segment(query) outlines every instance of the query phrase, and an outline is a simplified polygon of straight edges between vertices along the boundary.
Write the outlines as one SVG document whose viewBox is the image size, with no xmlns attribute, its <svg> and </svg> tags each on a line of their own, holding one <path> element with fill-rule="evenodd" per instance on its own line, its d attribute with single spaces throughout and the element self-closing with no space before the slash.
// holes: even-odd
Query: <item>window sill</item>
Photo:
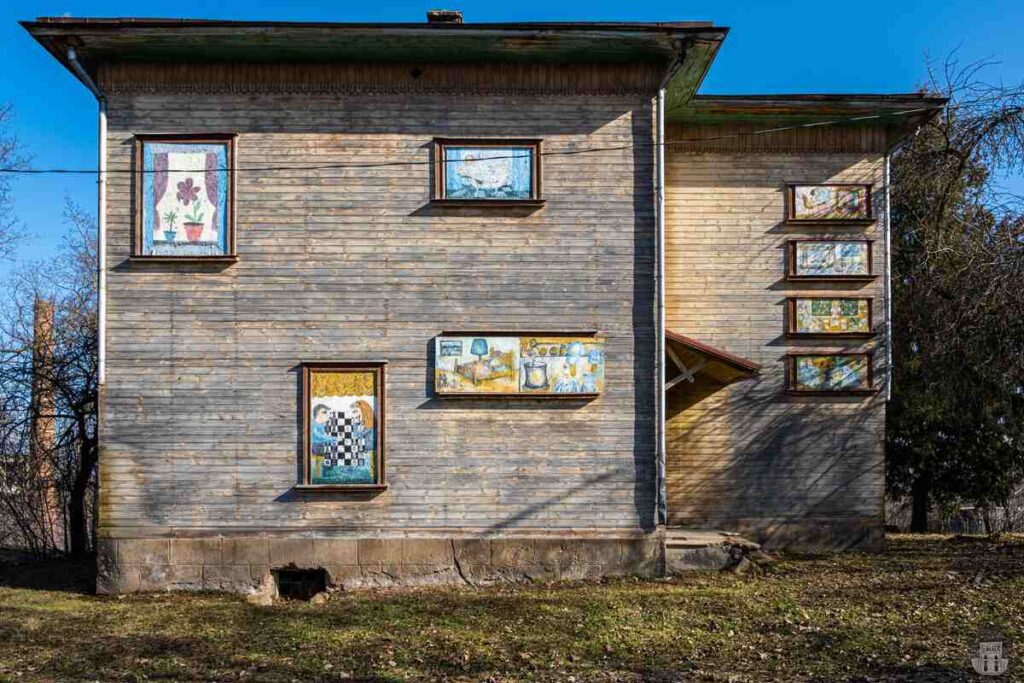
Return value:
<svg viewBox="0 0 1024 683">
<path fill-rule="evenodd" d="M 172 263 L 215 264 L 232 264 L 238 262 L 239 258 L 238 255 L 198 256 L 175 256 L 153 255 L 132 255 L 128 260 L 133 263 L 158 263 L 163 264 Z"/>
<path fill-rule="evenodd" d="M 388 484 L 354 484 L 350 485 L 332 484 L 298 484 L 293 487 L 294 490 L 306 493 L 339 493 L 382 492 L 388 489 Z"/>
<path fill-rule="evenodd" d="M 791 396 L 830 397 L 855 396 L 869 396 L 879 393 L 879 388 L 869 388 L 867 389 L 826 390 L 807 390 L 787 389 L 785 393 Z"/>
<path fill-rule="evenodd" d="M 543 207 L 546 203 L 546 199 L 524 199 L 508 200 L 486 199 L 431 199 L 430 204 L 434 206 L 455 207 L 471 207 L 475 208 L 492 207 L 496 208 L 501 207 Z"/>
<path fill-rule="evenodd" d="M 785 279 L 792 282 L 862 282 L 864 283 L 873 281 L 877 279 L 878 275 L 837 275 L 833 276 L 819 275 L 804 276 L 794 275 L 788 275 Z"/>
<path fill-rule="evenodd" d="M 874 223 L 878 220 L 872 216 L 867 218 L 843 219 L 798 219 L 790 218 L 785 221 L 786 225 L 797 226 L 803 225 L 810 226 L 866 226 Z"/>
<path fill-rule="evenodd" d="M 860 339 L 865 340 L 874 338 L 877 332 L 857 332 L 835 333 L 799 333 L 787 332 L 785 336 L 789 339 L 828 340 L 832 339 L 839 340 L 849 340 Z"/>
</svg>

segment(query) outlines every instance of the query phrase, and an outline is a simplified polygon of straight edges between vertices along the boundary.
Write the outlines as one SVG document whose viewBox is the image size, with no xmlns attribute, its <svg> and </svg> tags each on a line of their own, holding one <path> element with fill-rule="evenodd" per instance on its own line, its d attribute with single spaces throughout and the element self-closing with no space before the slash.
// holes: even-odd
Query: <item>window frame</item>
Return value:
<svg viewBox="0 0 1024 683">
<path fill-rule="evenodd" d="M 839 237 L 802 238 L 790 239 L 786 241 L 786 280 L 800 282 L 867 282 L 877 279 L 874 269 L 874 239 L 855 237 Z M 797 273 L 797 262 L 799 245 L 809 243 L 843 243 L 841 242 L 865 244 L 867 249 L 867 260 L 868 272 L 864 274 L 808 275 L 801 275 Z"/>
<path fill-rule="evenodd" d="M 302 421 L 301 434 L 302 443 L 301 450 L 302 465 L 300 482 L 294 486 L 295 490 L 314 492 L 379 492 L 387 490 L 386 463 L 386 361 L 310 361 L 301 363 L 301 417 Z M 378 427 L 376 437 L 376 449 L 375 456 L 377 467 L 376 481 L 372 483 L 327 483 L 323 484 L 311 483 L 311 459 L 312 455 L 310 426 L 311 395 L 310 391 L 312 374 L 317 371 L 327 371 L 373 372 L 375 376 L 377 405 L 376 416 Z"/>
<path fill-rule="evenodd" d="M 234 133 L 170 133 L 166 134 L 135 134 L 133 140 L 133 222 L 131 260 L 141 262 L 170 263 L 235 263 L 238 259 L 236 248 L 237 144 L 238 135 Z M 185 255 L 147 254 L 143 252 L 144 245 L 143 202 L 144 172 L 144 147 L 147 143 L 216 144 L 225 144 L 227 148 L 228 172 L 228 191 L 225 204 L 226 208 L 225 225 L 226 237 L 225 241 L 226 253 L 210 255 Z"/>
<path fill-rule="evenodd" d="M 785 389 L 787 394 L 793 396 L 822 396 L 826 397 L 847 396 L 866 396 L 878 393 L 879 389 L 875 384 L 874 369 L 874 353 L 870 351 L 842 351 L 809 350 L 787 353 L 785 359 Z M 867 378 L 867 387 L 839 389 L 798 389 L 796 375 L 796 359 L 800 357 L 813 357 L 815 356 L 841 356 L 862 357 L 866 360 Z"/>
<path fill-rule="evenodd" d="M 431 203 L 450 206 L 495 207 L 524 206 L 544 206 L 545 200 L 542 195 L 542 138 L 447 138 L 439 137 L 433 139 L 432 147 L 434 176 Z M 526 147 L 531 149 L 531 197 L 522 199 L 450 198 L 446 196 L 447 164 L 445 160 L 445 150 L 450 147 L 486 147 L 499 148 Z"/>
<path fill-rule="evenodd" d="M 786 298 L 786 337 L 800 339 L 869 339 L 875 337 L 873 314 L 874 298 L 866 296 L 831 296 L 826 291 L 823 295 L 807 296 L 792 296 Z M 797 302 L 801 300 L 815 300 L 813 299 L 852 301 L 867 301 L 867 322 L 868 332 L 840 332 L 836 333 L 820 332 L 801 332 L 797 330 L 796 310 Z"/>
<path fill-rule="evenodd" d="M 790 224 L 809 225 L 846 225 L 850 226 L 859 225 L 869 225 L 875 222 L 877 218 L 874 213 L 873 198 L 873 186 L 869 183 L 845 182 L 824 183 L 818 182 L 787 182 L 785 196 L 785 222 Z M 843 218 L 823 218 L 819 217 L 803 218 L 796 217 L 795 191 L 797 187 L 816 187 L 861 188 L 866 190 L 866 202 L 867 214 L 861 217 Z"/>
</svg>

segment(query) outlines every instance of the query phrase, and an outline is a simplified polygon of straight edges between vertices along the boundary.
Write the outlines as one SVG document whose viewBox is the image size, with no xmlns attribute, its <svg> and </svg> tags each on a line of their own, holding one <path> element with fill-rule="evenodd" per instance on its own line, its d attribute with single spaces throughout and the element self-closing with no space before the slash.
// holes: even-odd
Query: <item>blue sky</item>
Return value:
<svg viewBox="0 0 1024 683">
<path fill-rule="evenodd" d="M 96 167 L 96 106 L 93 97 L 25 33 L 15 22 L 40 16 L 185 16 L 205 18 L 337 21 L 423 21 L 426 9 L 437 6 L 463 10 L 466 21 L 624 20 L 632 21 L 707 20 L 732 29 L 701 91 L 706 93 L 903 92 L 914 90 L 925 79 L 925 56 L 941 59 L 956 48 L 962 63 L 986 58 L 999 62 L 985 72 L 988 80 L 1014 84 L 1024 81 L 1024 41 L 1019 38 L 1024 22 L 1024 3 L 1019 0 L 863 0 L 845 3 L 798 0 L 787 2 L 742 1 L 630 2 L 599 0 L 522 0 L 509 4 L 463 0 L 416 2 L 382 2 L 221 0 L 215 3 L 80 1 L 65 0 L 31 1 L 5 0 L 0 3 L 0 102 L 14 105 L 14 130 L 36 167 Z M 15 184 L 16 211 L 32 236 L 21 250 L 21 258 L 42 258 L 53 252 L 64 230 L 61 220 L 62 198 L 66 194 L 93 210 L 95 203 L 94 177 L 52 176 L 21 176 Z"/>
</svg>

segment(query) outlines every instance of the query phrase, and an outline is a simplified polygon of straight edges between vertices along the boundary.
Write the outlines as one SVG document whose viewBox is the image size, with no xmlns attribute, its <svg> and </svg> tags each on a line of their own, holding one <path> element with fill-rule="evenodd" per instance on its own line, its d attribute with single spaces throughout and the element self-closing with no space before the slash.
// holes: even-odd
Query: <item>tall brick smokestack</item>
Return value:
<svg viewBox="0 0 1024 683">
<path fill-rule="evenodd" d="M 50 546 L 57 549 L 64 549 L 63 515 L 60 506 L 54 479 L 53 456 L 56 440 L 55 399 L 52 377 L 54 362 L 54 341 L 53 337 L 54 303 L 38 296 L 34 303 L 31 402 L 31 435 L 30 454 L 37 484 L 35 504 L 39 509 L 40 531 Z"/>
</svg>

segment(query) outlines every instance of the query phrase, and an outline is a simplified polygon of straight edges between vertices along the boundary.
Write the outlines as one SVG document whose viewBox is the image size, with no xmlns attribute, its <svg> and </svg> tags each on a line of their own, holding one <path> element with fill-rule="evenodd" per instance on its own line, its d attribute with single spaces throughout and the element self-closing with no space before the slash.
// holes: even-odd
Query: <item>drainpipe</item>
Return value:
<svg viewBox="0 0 1024 683">
<path fill-rule="evenodd" d="M 665 331 L 666 323 L 665 300 L 665 102 L 666 87 L 681 67 L 688 46 L 677 44 L 678 56 L 659 85 L 656 102 L 655 161 L 655 196 L 657 259 L 655 278 L 657 319 L 656 330 L 656 379 L 657 402 L 656 431 L 656 479 L 657 483 L 656 500 L 656 517 L 658 525 L 664 525 L 667 520 L 667 500 L 665 474 L 666 466 L 666 429 L 665 362 Z"/>
<path fill-rule="evenodd" d="M 892 320 L 893 310 L 891 274 L 891 216 L 890 185 L 891 179 L 890 156 L 887 151 L 884 161 L 884 198 L 885 202 L 884 223 L 885 258 L 884 273 L 884 293 L 886 312 L 886 329 L 885 346 L 886 368 L 886 401 L 890 401 L 892 397 L 892 355 L 893 344 L 892 340 L 893 324 Z"/>
<path fill-rule="evenodd" d="M 98 299 L 97 324 L 98 384 L 101 388 L 105 383 L 106 359 L 106 233 L 107 222 L 106 213 L 107 149 L 107 104 L 106 99 L 96 83 L 78 60 L 74 47 L 69 47 L 67 53 L 68 63 L 81 80 L 94 95 L 98 102 L 98 209 L 97 213 L 98 233 L 97 245 L 98 253 Z"/>
<path fill-rule="evenodd" d="M 656 157 L 655 186 L 657 253 L 656 282 L 657 298 L 656 355 L 657 380 L 656 384 L 657 396 L 657 434 L 656 438 L 657 458 L 657 523 L 661 525 L 665 524 L 667 517 L 665 470 L 666 466 L 665 412 L 666 404 L 664 387 L 665 383 L 664 345 L 665 341 L 665 264 L 664 175 L 664 115 L 666 78 L 659 88 L 656 103 Z"/>
</svg>

